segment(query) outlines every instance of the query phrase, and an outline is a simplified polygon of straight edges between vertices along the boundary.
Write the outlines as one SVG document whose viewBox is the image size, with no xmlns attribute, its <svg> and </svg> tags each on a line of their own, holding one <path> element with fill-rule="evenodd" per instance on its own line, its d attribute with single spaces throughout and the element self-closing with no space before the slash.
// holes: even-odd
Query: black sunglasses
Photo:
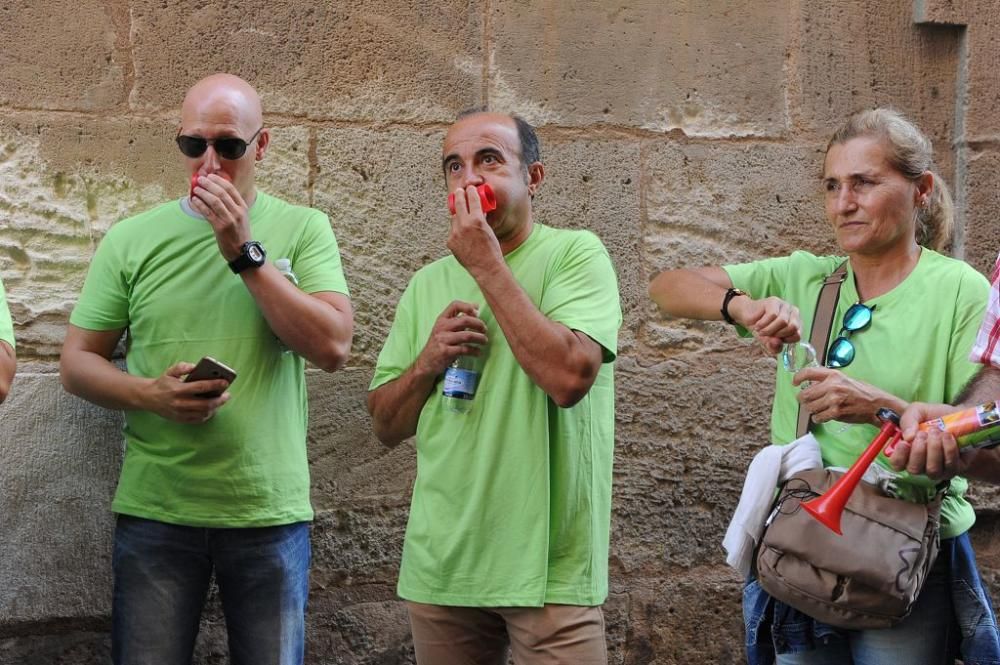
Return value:
<svg viewBox="0 0 1000 665">
<path fill-rule="evenodd" d="M 187 158 L 197 158 L 205 153 L 209 145 L 212 145 L 220 157 L 227 160 L 235 160 L 243 157 L 249 145 L 253 142 L 264 128 L 260 127 L 247 142 L 238 137 L 228 137 L 212 139 L 183 135 L 178 135 L 175 139 L 180 150 Z"/>
<path fill-rule="evenodd" d="M 851 306 L 845 313 L 841 330 L 829 349 L 827 356 L 827 366 L 833 368 L 842 368 L 853 362 L 855 355 L 855 347 L 848 337 L 853 333 L 864 329 L 871 323 L 875 306 L 870 307 L 860 302 Z"/>
</svg>

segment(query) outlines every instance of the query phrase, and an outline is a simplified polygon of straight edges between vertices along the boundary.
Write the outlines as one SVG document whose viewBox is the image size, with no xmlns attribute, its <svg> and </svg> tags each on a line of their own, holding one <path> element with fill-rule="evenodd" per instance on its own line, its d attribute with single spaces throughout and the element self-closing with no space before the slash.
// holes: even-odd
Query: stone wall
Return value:
<svg viewBox="0 0 1000 665">
<path fill-rule="evenodd" d="M 411 444 L 387 451 L 373 438 L 364 406 L 365 389 L 400 292 L 413 270 L 445 252 L 444 187 L 437 160 L 444 131 L 458 110 L 482 104 L 520 113 L 539 126 L 547 179 L 536 202 L 538 218 L 553 225 L 591 228 L 606 242 L 618 267 L 625 316 L 618 367 L 618 420 L 608 633 L 612 664 L 739 663 L 743 657 L 739 578 L 723 562 L 720 544 L 750 457 L 764 442 L 774 364 L 721 324 L 681 322 L 660 317 L 645 295 L 649 278 L 666 267 L 746 260 L 805 248 L 820 252 L 832 249 L 818 188 L 823 146 L 831 129 L 854 109 L 891 104 L 911 115 L 934 139 L 941 172 L 954 187 L 963 226 L 955 251 L 986 271 L 997 252 L 995 212 L 1000 206 L 1000 94 L 996 85 L 998 8 L 987 0 L 628 0 L 621 2 L 535 0 L 189 1 L 127 0 L 13 0 L 0 7 L 0 262 L 16 327 L 21 365 L 11 398 L 0 410 L 0 664 L 103 663 L 108 655 L 111 517 L 108 506 L 120 463 L 120 417 L 62 393 L 56 363 L 65 326 L 95 246 L 114 221 L 184 192 L 185 179 L 173 140 L 182 93 L 198 78 L 219 69 L 239 74 L 258 87 L 274 132 L 260 182 L 268 192 L 327 211 L 338 235 L 357 313 L 354 347 L 348 368 L 331 376 L 310 371 L 312 497 L 316 510 L 308 663 L 384 664 L 412 662 L 404 611 L 393 591 L 415 463 Z M 979 488 L 980 519 L 973 533 L 990 588 L 1000 590 L 1000 497 Z M 224 625 L 214 596 L 203 620 L 197 663 L 225 663 Z"/>
</svg>

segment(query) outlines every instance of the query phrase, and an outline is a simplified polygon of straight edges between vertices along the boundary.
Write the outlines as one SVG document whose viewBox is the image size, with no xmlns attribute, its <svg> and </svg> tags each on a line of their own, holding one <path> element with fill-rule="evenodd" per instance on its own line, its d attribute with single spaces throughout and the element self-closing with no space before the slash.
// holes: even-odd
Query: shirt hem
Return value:
<svg viewBox="0 0 1000 665">
<path fill-rule="evenodd" d="M 309 522 L 313 520 L 314 514 L 311 508 L 307 511 L 295 512 L 287 512 L 279 514 L 253 517 L 233 517 L 180 515 L 159 511 L 154 511 L 117 502 L 113 502 L 111 508 L 114 513 L 182 526 L 221 528 L 244 528 L 278 526 L 302 522 Z"/>
<path fill-rule="evenodd" d="M 399 586 L 396 595 L 405 600 L 425 604 L 462 607 L 541 607 L 547 604 L 554 604 L 587 607 L 601 606 L 607 598 L 607 593 L 590 593 L 582 595 L 559 593 L 549 593 L 542 596 L 472 596 L 461 594 L 422 591 L 409 589 Z"/>
</svg>

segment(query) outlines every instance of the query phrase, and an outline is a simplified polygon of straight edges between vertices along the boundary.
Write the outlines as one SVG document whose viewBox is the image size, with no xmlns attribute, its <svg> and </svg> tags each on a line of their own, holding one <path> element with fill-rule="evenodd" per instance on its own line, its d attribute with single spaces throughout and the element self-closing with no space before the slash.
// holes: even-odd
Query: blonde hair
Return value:
<svg viewBox="0 0 1000 665">
<path fill-rule="evenodd" d="M 878 108 L 855 113 L 834 134 L 827 145 L 827 151 L 833 146 L 860 137 L 875 137 L 883 141 L 888 149 L 888 161 L 893 168 L 911 181 L 915 181 L 927 171 L 933 175 L 933 185 L 925 207 L 918 207 L 916 217 L 916 240 L 919 244 L 938 251 L 948 249 L 954 235 L 954 204 L 948 188 L 943 179 L 933 171 L 933 149 L 930 141 L 917 127 L 900 113 L 892 109 Z"/>
</svg>

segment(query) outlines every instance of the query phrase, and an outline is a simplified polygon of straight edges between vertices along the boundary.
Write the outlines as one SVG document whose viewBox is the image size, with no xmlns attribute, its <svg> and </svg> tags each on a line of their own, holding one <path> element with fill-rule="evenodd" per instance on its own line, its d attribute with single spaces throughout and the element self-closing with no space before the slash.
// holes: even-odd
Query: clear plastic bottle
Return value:
<svg viewBox="0 0 1000 665">
<path fill-rule="evenodd" d="M 298 280 L 291 267 L 290 259 L 286 258 L 279 258 L 274 261 L 274 264 L 278 271 L 296 286 L 298 285 Z"/>
<path fill-rule="evenodd" d="M 453 412 L 463 414 L 468 413 L 472 407 L 480 375 L 477 358 L 473 356 L 463 355 L 456 358 L 446 370 L 444 375 L 443 400 L 446 408 Z"/>
<path fill-rule="evenodd" d="M 274 261 L 274 265 L 280 273 L 294 285 L 298 286 L 298 281 L 297 277 L 292 270 L 290 259 L 286 258 L 279 258 Z M 279 340 L 279 345 L 281 346 L 283 354 L 290 354 L 294 352 L 286 346 Z"/>
</svg>

